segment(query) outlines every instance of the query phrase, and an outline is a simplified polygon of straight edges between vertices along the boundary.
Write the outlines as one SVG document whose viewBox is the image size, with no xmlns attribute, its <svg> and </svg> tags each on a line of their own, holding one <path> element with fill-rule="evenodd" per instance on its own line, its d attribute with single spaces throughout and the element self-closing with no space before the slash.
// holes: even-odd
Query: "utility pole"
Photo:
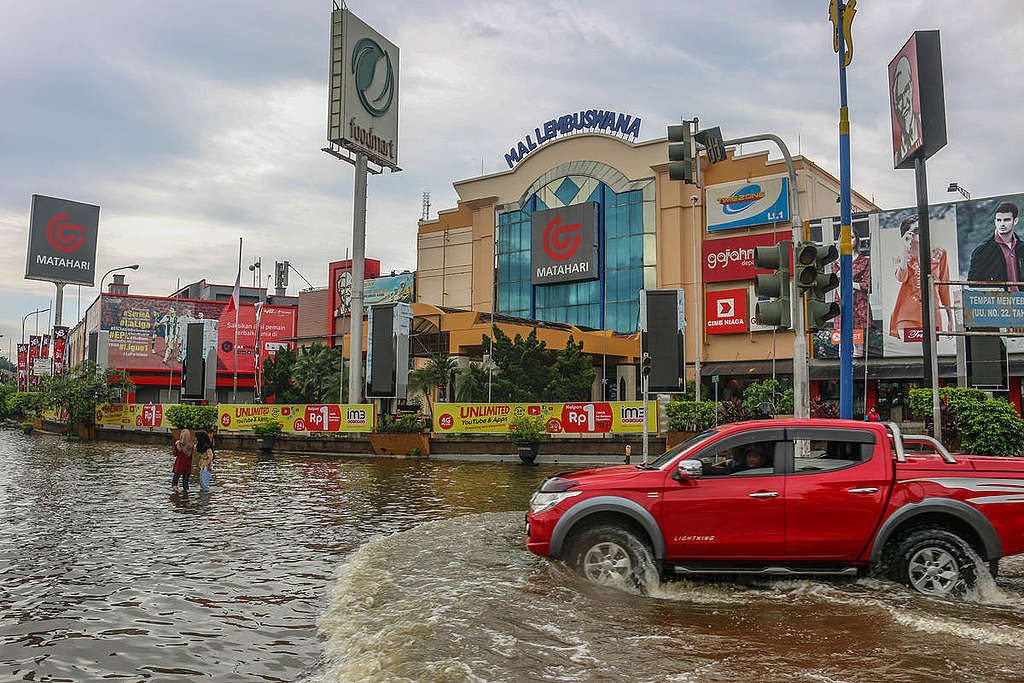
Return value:
<svg viewBox="0 0 1024 683">
<path fill-rule="evenodd" d="M 807 344 L 804 319 L 803 295 L 797 285 L 796 278 L 791 278 L 790 288 L 792 305 L 791 320 L 794 337 L 793 366 L 794 401 L 794 414 L 796 418 L 809 418 L 809 394 L 807 360 Z M 799 196 L 794 165 L 788 148 L 779 136 L 771 134 L 763 134 L 722 141 L 724 145 L 739 145 L 744 143 L 769 141 L 775 143 L 780 149 L 786 163 L 789 179 L 789 190 L 790 212 L 794 247 L 803 240 L 803 231 L 799 205 Z"/>
</svg>

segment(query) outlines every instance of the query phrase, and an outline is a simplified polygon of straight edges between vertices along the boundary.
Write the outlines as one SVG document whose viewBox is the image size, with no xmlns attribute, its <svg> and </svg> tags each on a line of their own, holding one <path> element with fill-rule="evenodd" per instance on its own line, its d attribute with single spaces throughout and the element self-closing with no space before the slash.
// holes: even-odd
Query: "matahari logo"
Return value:
<svg viewBox="0 0 1024 683">
<path fill-rule="evenodd" d="M 366 110 L 375 117 L 382 117 L 390 108 L 394 97 L 394 79 L 392 63 L 386 50 L 382 49 L 375 41 L 369 38 L 363 38 L 356 43 L 352 53 L 352 69 L 355 76 L 355 86 L 359 99 Z M 366 91 L 376 82 L 382 80 L 377 77 L 378 66 L 382 59 L 384 67 L 383 82 L 378 92 L 368 98 Z"/>
<path fill-rule="evenodd" d="M 730 318 L 735 316 L 735 299 L 731 298 L 717 300 L 717 317 L 722 318 Z"/>
<path fill-rule="evenodd" d="M 84 243 L 86 230 L 84 226 L 68 222 L 68 215 L 64 213 L 54 214 L 48 222 L 46 228 L 46 236 L 49 243 L 54 249 L 63 253 L 71 253 L 78 250 Z"/>
<path fill-rule="evenodd" d="M 560 215 L 552 219 L 548 224 L 543 233 L 543 248 L 545 252 L 552 260 L 561 262 L 570 258 L 577 252 L 582 240 L 582 225 L 578 223 L 559 225 L 562 219 Z"/>
</svg>

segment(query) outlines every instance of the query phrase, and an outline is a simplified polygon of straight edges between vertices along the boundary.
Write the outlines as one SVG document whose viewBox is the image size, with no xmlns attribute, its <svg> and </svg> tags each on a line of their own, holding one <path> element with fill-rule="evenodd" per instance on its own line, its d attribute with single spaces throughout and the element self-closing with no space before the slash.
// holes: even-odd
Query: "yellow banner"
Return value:
<svg viewBox="0 0 1024 683">
<path fill-rule="evenodd" d="M 375 408 L 373 404 L 219 404 L 219 430 L 251 430 L 253 426 L 267 420 L 274 420 L 280 423 L 286 432 L 372 432 L 375 424 Z"/>
<path fill-rule="evenodd" d="M 166 417 L 168 409 L 176 404 L 105 404 L 97 409 L 96 424 L 100 426 L 114 426 L 144 428 L 154 427 L 163 428 L 168 428 L 172 427 Z"/>
<path fill-rule="evenodd" d="M 643 431 L 644 402 L 626 402 L 505 404 L 495 403 L 455 404 L 436 404 L 434 408 L 433 431 L 437 433 L 508 433 L 510 420 L 525 415 L 534 415 L 544 419 L 549 434 L 639 433 Z M 648 418 L 648 431 L 658 433 L 658 405 L 656 401 L 650 401 L 651 414 Z"/>
</svg>

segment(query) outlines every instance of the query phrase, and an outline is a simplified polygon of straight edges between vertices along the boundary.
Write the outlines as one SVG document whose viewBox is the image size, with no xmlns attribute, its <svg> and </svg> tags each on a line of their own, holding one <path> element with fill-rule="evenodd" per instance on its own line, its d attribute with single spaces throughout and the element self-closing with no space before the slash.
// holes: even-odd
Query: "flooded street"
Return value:
<svg viewBox="0 0 1024 683">
<path fill-rule="evenodd" d="M 664 681 L 771 680 L 817 681 L 1020 680 L 1024 667 L 1024 560 L 1003 560 L 999 582 L 982 586 L 965 604 L 916 596 L 900 586 L 874 579 L 731 582 L 683 581 L 655 586 L 648 597 L 584 584 L 564 568 L 525 551 L 522 510 L 540 479 L 565 465 L 529 468 L 513 465 L 407 460 L 221 453 L 211 494 L 170 495 L 170 448 L 68 443 L 56 437 L 0 430 L 0 681 L 100 679 L 326 681 L 399 680 L 433 681 L 616 680 Z"/>
</svg>

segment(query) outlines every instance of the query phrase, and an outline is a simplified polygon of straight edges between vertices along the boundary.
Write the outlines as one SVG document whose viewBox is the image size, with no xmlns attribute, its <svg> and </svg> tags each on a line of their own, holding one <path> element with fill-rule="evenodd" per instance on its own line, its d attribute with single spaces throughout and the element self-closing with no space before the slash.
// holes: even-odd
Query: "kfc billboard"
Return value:
<svg viewBox="0 0 1024 683">
<path fill-rule="evenodd" d="M 946 144 L 946 131 L 941 56 L 939 34 L 937 30 L 916 31 L 889 64 L 888 68 L 894 168 L 901 169 L 914 168 L 914 158 L 927 159 Z"/>
<path fill-rule="evenodd" d="M 738 333 L 748 331 L 747 299 L 747 289 L 732 289 L 731 290 L 711 291 L 705 293 L 705 306 L 706 330 L 708 334 Z"/>
<path fill-rule="evenodd" d="M 758 246 L 771 246 L 777 243 L 791 238 L 791 233 L 781 232 L 768 233 L 726 239 L 704 240 L 702 247 L 703 253 L 702 276 L 704 282 L 716 282 L 753 279 L 757 273 L 767 273 L 772 271 L 754 269 L 753 258 L 754 248 Z"/>
</svg>

